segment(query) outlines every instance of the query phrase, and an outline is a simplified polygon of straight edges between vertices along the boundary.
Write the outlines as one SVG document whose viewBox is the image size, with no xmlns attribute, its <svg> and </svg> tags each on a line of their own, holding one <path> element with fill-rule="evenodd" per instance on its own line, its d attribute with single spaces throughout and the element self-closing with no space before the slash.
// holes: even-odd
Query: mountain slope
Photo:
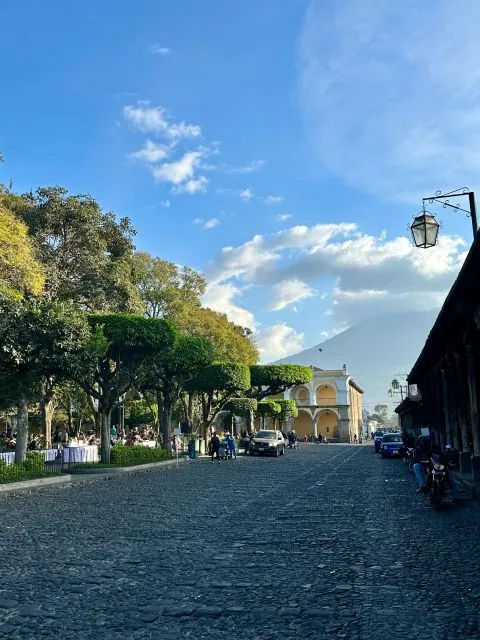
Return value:
<svg viewBox="0 0 480 640">
<path fill-rule="evenodd" d="M 401 397 L 389 398 L 388 393 L 392 379 L 398 374 L 408 373 L 421 351 L 429 332 L 439 312 L 433 311 L 381 315 L 363 322 L 311 348 L 277 361 L 277 363 L 312 365 L 325 369 L 340 369 L 345 363 L 350 374 L 364 390 L 364 407 L 371 411 L 376 403 L 388 404 L 392 412 Z"/>
</svg>

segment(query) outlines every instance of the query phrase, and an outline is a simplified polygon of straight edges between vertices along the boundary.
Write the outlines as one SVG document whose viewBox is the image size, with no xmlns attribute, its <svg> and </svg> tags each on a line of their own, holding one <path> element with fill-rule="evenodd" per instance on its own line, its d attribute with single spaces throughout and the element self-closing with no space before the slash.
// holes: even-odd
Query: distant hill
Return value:
<svg viewBox="0 0 480 640">
<path fill-rule="evenodd" d="M 349 328 L 345 331 L 311 348 L 277 361 L 277 363 L 286 363 L 308 365 L 313 365 L 323 369 L 340 369 L 345 363 L 350 374 L 364 390 L 364 406 L 372 413 L 374 404 L 380 403 L 387 404 L 392 411 L 401 398 L 399 396 L 393 399 L 388 396 L 388 390 L 395 374 L 408 373 L 415 362 L 423 347 L 428 334 L 436 319 L 438 311 L 387 314 L 372 318 Z"/>
</svg>

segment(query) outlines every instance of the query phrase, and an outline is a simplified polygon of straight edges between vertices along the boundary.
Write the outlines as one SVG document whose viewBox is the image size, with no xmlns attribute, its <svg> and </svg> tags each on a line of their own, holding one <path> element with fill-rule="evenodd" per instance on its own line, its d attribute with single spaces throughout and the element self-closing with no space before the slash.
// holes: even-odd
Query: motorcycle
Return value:
<svg viewBox="0 0 480 640">
<path fill-rule="evenodd" d="M 328 441 L 326 437 L 325 436 L 317 437 L 315 441 L 317 445 L 318 444 L 328 444 Z"/>
<path fill-rule="evenodd" d="M 290 442 L 289 440 L 287 447 L 290 449 L 298 450 L 299 448 L 299 442 L 296 440 L 291 440 Z"/>
<path fill-rule="evenodd" d="M 403 460 L 408 466 L 409 471 L 413 471 L 413 464 L 415 463 L 414 458 L 414 448 L 408 447 L 404 450 Z"/>
<path fill-rule="evenodd" d="M 428 490 L 428 498 L 429 502 L 438 512 L 441 508 L 446 489 L 448 485 L 448 468 L 439 462 L 437 458 L 432 458 L 426 470 L 428 478 L 427 484 Z"/>
</svg>

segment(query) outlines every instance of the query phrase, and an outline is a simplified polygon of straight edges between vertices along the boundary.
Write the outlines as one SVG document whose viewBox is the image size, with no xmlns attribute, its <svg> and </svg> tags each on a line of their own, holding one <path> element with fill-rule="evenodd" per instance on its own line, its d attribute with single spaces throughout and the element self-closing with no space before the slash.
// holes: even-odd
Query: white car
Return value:
<svg viewBox="0 0 480 640">
<path fill-rule="evenodd" d="M 285 453 L 285 441 L 281 432 L 277 430 L 260 430 L 250 442 L 250 446 L 249 449 L 250 455 L 272 455 L 276 457 Z"/>
</svg>

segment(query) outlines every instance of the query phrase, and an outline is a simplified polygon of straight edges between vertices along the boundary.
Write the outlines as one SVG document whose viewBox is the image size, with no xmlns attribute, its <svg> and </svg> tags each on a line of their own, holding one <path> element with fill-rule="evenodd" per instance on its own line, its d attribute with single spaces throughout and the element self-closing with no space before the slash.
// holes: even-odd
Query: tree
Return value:
<svg viewBox="0 0 480 640">
<path fill-rule="evenodd" d="M 237 394 L 244 392 L 250 388 L 250 375 L 249 368 L 243 364 L 233 363 L 216 363 L 204 368 L 188 383 L 187 387 L 190 392 L 196 392 L 200 398 L 201 406 L 203 436 L 206 437 L 208 429 L 219 412 L 223 410 L 228 401 Z"/>
<path fill-rule="evenodd" d="M 386 425 L 388 418 L 388 406 L 384 404 L 377 404 L 374 408 L 374 413 L 369 418 L 376 421 L 382 425 Z"/>
<path fill-rule="evenodd" d="M 281 412 L 281 408 L 280 404 L 276 401 L 272 400 L 265 400 L 258 402 L 257 409 L 257 413 L 261 420 L 263 430 L 265 427 L 265 420 L 267 417 L 271 417 L 275 420 Z"/>
<path fill-rule="evenodd" d="M 87 341 L 89 336 L 88 326 L 84 318 L 72 305 L 56 302 L 49 302 L 43 299 L 11 300 L 0 298 L 0 343 L 3 347 L 0 351 L 0 371 L 8 376 L 16 386 L 17 432 L 15 459 L 16 464 L 23 464 L 27 445 L 28 427 L 28 403 L 41 397 L 41 381 L 51 376 L 64 376 L 71 372 L 73 356 L 80 351 Z"/>
<path fill-rule="evenodd" d="M 279 424 L 279 428 L 282 429 L 289 420 L 298 416 L 298 409 L 295 400 L 287 400 L 284 399 L 280 400 L 276 400 L 276 402 L 280 407 L 280 413 L 278 417 Z"/>
<path fill-rule="evenodd" d="M 110 431 L 112 410 L 120 397 L 133 387 L 139 388 L 146 374 L 144 366 L 148 358 L 161 357 L 174 345 L 177 331 L 169 321 L 125 314 L 93 314 L 87 318 L 92 332 L 90 342 L 81 355 L 76 381 L 97 403 L 101 435 L 102 462 L 110 463 Z"/>
<path fill-rule="evenodd" d="M 224 410 L 230 412 L 230 418 L 232 433 L 236 432 L 235 415 L 246 419 L 248 431 L 251 431 L 253 424 L 253 415 L 257 409 L 257 401 L 252 398 L 232 398 L 224 405 Z"/>
<path fill-rule="evenodd" d="M 133 400 L 130 404 L 125 420 L 126 424 L 130 427 L 136 427 L 157 422 L 157 408 L 144 400 Z"/>
<path fill-rule="evenodd" d="M 133 237 L 135 233 L 128 218 L 123 218 L 117 221 L 113 213 L 104 213 L 93 197 L 86 195 L 71 195 L 62 187 L 42 188 L 22 197 L 11 195 L 6 197 L 12 209 L 27 225 L 39 260 L 43 264 L 46 276 L 45 293 L 50 299 L 71 300 L 88 311 L 139 311 L 141 303 L 132 279 Z"/>
<path fill-rule="evenodd" d="M 249 365 L 257 362 L 259 355 L 250 330 L 230 322 L 225 314 L 218 313 L 210 309 L 191 306 L 184 306 L 182 313 L 175 319 L 175 323 L 184 334 L 206 338 L 213 345 L 214 359 L 219 362 L 231 362 Z"/>
<path fill-rule="evenodd" d="M 294 386 L 311 382 L 312 378 L 312 371 L 310 367 L 284 364 L 285 365 L 253 365 L 250 367 L 252 387 L 248 395 L 257 399 L 261 400 L 270 396 L 275 396 Z"/>
<path fill-rule="evenodd" d="M 42 267 L 35 257 L 33 247 L 28 234 L 27 226 L 16 218 L 13 213 L 3 206 L 0 196 L 0 294 L 17 298 L 21 297 L 25 294 L 39 295 L 42 291 L 44 284 L 44 275 Z"/>
<path fill-rule="evenodd" d="M 205 338 L 177 335 L 173 344 L 165 353 L 151 359 L 148 364 L 149 374 L 143 385 L 145 389 L 153 389 L 157 395 L 157 403 L 161 426 L 162 438 L 165 446 L 171 436 L 171 424 L 173 407 L 176 401 L 180 399 L 186 385 L 205 367 L 212 363 L 213 355 L 212 345 Z"/>
<path fill-rule="evenodd" d="M 204 276 L 187 266 L 181 267 L 175 264 L 153 256 L 145 252 L 136 252 L 133 260 L 134 278 L 142 300 L 145 314 L 149 317 L 158 317 L 176 320 L 186 306 L 194 308 L 200 307 L 200 298 L 205 293 L 206 283 Z"/>
</svg>

